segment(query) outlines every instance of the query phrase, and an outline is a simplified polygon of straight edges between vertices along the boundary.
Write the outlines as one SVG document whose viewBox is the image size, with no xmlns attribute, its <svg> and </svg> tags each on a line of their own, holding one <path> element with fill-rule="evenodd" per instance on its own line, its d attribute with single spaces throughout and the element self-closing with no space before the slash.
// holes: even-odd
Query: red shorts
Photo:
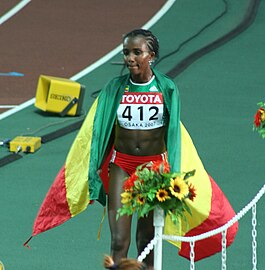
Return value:
<svg viewBox="0 0 265 270">
<path fill-rule="evenodd" d="M 114 149 L 113 152 L 110 162 L 111 163 L 115 164 L 125 171 L 128 175 L 132 175 L 135 171 L 137 166 L 153 161 L 162 161 L 166 159 L 167 159 L 167 152 L 165 152 L 161 154 L 149 156 L 138 156 L 130 155 L 118 152 Z"/>
</svg>

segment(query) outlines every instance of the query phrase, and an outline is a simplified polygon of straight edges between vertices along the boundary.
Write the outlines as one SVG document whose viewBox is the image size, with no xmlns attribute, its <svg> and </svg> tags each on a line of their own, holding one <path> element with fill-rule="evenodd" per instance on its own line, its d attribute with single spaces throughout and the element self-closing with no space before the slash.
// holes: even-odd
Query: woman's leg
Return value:
<svg viewBox="0 0 265 270">
<path fill-rule="evenodd" d="M 109 183 L 108 204 L 108 215 L 109 223 L 111 234 L 111 255 L 116 263 L 122 258 L 126 258 L 128 251 L 130 243 L 131 225 L 131 216 L 126 215 L 121 217 L 117 220 L 116 218 L 117 210 L 122 206 L 121 201 L 121 197 L 120 195 L 123 191 L 123 183 L 128 174 L 121 169 L 121 168 L 114 164 L 110 164 L 110 179 Z"/>
<path fill-rule="evenodd" d="M 150 212 L 148 216 L 144 218 L 140 218 L 138 221 L 137 226 L 136 240 L 137 242 L 138 256 L 141 254 L 144 249 L 150 242 L 153 238 L 154 236 L 153 217 L 153 212 Z M 151 251 L 144 261 L 148 268 L 148 270 L 152 270 L 153 269 L 154 255 L 153 251 Z"/>
</svg>

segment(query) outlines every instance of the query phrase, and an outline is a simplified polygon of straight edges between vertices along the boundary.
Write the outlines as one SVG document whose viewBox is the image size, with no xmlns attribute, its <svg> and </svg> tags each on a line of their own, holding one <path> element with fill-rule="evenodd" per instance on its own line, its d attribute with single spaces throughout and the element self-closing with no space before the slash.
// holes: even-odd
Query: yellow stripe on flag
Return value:
<svg viewBox="0 0 265 270">
<path fill-rule="evenodd" d="M 96 112 L 98 99 L 97 98 L 91 107 L 88 115 L 85 120 L 71 148 L 66 160 L 65 180 L 66 188 L 66 195 L 69 207 L 70 212 L 72 217 L 85 210 L 90 201 L 89 193 L 88 180 L 89 171 L 90 153 L 91 144 L 94 118 Z"/>
<path fill-rule="evenodd" d="M 186 215 L 187 223 L 179 218 L 179 224 L 177 225 L 174 224 L 169 216 L 166 217 L 165 224 L 164 234 L 170 235 L 174 235 L 183 236 L 189 231 L 194 228 L 198 226 L 204 221 L 208 218 L 211 208 L 211 196 L 212 198 L 211 183 L 209 177 L 199 157 L 196 149 L 185 127 L 181 123 L 181 172 L 187 172 L 191 171 L 195 169 L 196 171 L 193 177 L 189 178 L 189 182 L 195 187 L 196 192 L 196 196 L 193 201 L 189 200 L 187 201 L 189 206 L 192 213 L 192 217 L 187 213 Z M 171 242 L 180 248 L 180 242 Z"/>
</svg>

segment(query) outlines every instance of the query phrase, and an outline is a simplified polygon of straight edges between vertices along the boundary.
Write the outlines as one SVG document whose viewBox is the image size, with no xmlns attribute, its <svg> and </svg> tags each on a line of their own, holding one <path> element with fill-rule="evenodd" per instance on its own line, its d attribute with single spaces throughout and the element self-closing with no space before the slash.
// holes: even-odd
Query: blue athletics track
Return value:
<svg viewBox="0 0 265 270">
<path fill-rule="evenodd" d="M 160 40 L 161 52 L 156 68 L 172 77 L 179 88 L 181 99 L 181 118 L 192 138 L 205 167 L 225 193 L 237 213 L 252 201 L 265 183 L 265 141 L 253 129 L 253 120 L 260 101 L 265 102 L 265 34 L 265 2 L 261 0 L 179 0 L 173 1 L 151 0 L 120 1 L 86 0 L 28 1 L 0 0 L 0 140 L 12 139 L 19 135 L 42 136 L 81 121 L 88 111 L 99 89 L 112 78 L 122 73 L 120 46 L 122 35 L 135 28 L 150 28 Z M 22 245 L 32 233 L 33 222 L 42 202 L 57 173 L 63 164 L 77 130 L 43 144 L 34 154 L 19 153 L 20 158 L 0 166 L 0 260 L 7 270 L 67 270 L 74 269 L 83 270 L 102 269 L 103 254 L 109 253 L 110 237 L 107 218 L 103 222 L 100 241 L 96 239 L 104 208 L 96 202 L 84 212 L 60 226 L 34 237 L 30 243 L 30 250 Z M 42 112 L 33 106 L 39 75 L 47 75 L 72 79 L 86 86 L 82 116 L 63 117 Z M 226 258 L 227 270 L 265 269 L 264 198 L 260 198 L 256 206 L 257 258 L 257 268 L 253 268 L 252 211 L 245 212 L 239 221 L 239 230 L 233 245 L 228 248 Z M 163 269 L 170 270 L 190 269 L 189 261 L 179 256 L 173 246 L 163 241 Z M 220 253 L 196 263 L 196 269 L 203 270 L 221 269 L 222 258 Z M 0 159 L 4 160 L 10 153 L 5 145 L 0 147 Z M 130 258 L 136 256 L 134 238 L 129 253 Z"/>
</svg>

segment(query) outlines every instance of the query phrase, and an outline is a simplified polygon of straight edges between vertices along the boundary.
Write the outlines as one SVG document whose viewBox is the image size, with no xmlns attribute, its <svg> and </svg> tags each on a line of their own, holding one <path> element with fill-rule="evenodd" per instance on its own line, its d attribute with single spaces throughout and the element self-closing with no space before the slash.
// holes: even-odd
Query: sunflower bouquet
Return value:
<svg viewBox="0 0 265 270">
<path fill-rule="evenodd" d="M 254 121 L 253 130 L 256 130 L 260 134 L 262 138 L 265 138 L 265 103 L 261 102 L 260 101 L 257 105 L 260 107 L 256 113 L 254 117 Z"/>
<path fill-rule="evenodd" d="M 125 180 L 123 187 L 124 191 L 121 195 L 122 206 L 117 213 L 117 217 L 125 215 L 131 215 L 135 212 L 139 213 L 137 218 L 147 216 L 149 212 L 159 205 L 164 211 L 165 215 L 169 214 L 174 223 L 178 223 L 178 217 L 184 217 L 184 212 L 191 214 L 191 212 L 187 204 L 187 200 L 193 201 L 196 196 L 195 189 L 187 180 L 195 174 L 195 170 L 185 173 L 174 173 L 170 172 L 170 168 L 168 162 L 164 160 L 165 161 L 152 162 L 137 167 L 136 171 L 131 176 Z"/>
</svg>

